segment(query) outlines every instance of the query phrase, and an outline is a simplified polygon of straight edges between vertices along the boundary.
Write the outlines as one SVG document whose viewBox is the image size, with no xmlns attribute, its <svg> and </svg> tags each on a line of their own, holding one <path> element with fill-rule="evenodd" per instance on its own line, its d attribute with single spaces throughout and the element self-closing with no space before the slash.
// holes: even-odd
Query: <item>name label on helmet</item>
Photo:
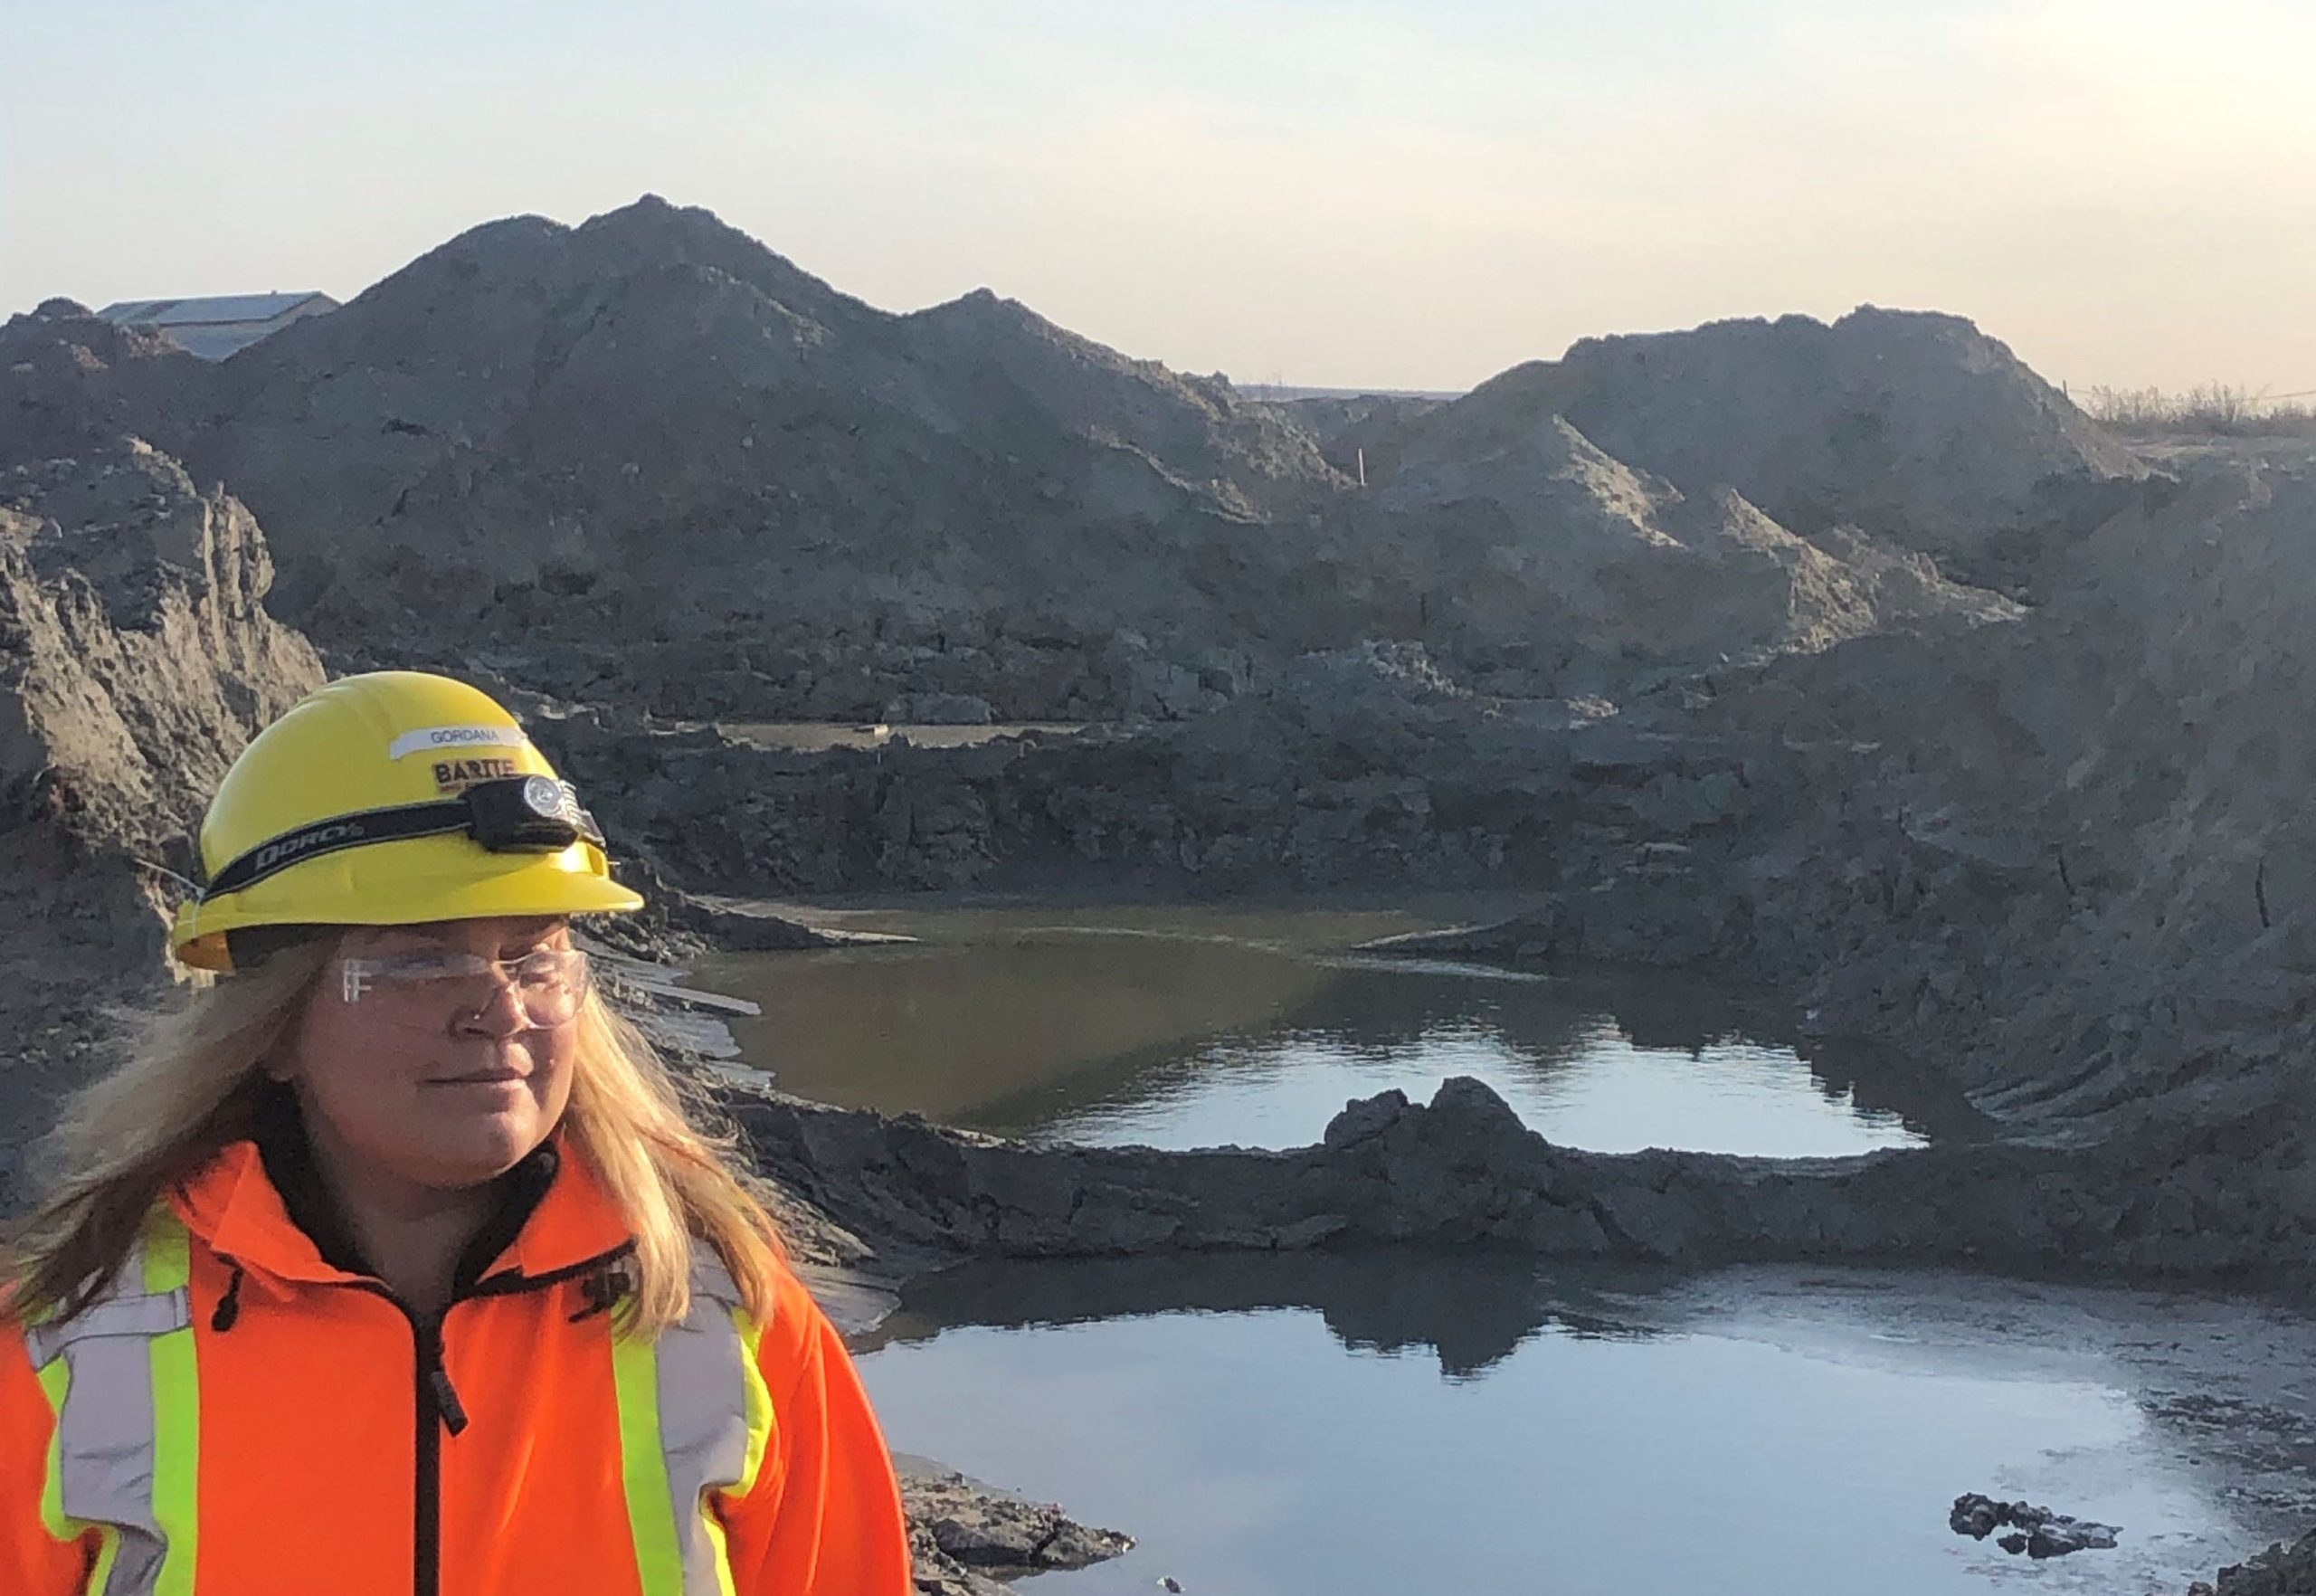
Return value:
<svg viewBox="0 0 2316 1596">
<path fill-rule="evenodd" d="M 465 726 L 427 728 L 407 732 L 396 736 L 389 746 L 388 758 L 394 762 L 417 753 L 447 753 L 471 748 L 498 746 L 521 748 L 529 741 L 517 727 Z"/>
<path fill-rule="evenodd" d="M 437 761 L 432 768 L 437 790 L 445 794 L 455 794 L 479 782 L 510 779 L 521 775 L 515 760 L 503 758 L 485 758 Z"/>
</svg>

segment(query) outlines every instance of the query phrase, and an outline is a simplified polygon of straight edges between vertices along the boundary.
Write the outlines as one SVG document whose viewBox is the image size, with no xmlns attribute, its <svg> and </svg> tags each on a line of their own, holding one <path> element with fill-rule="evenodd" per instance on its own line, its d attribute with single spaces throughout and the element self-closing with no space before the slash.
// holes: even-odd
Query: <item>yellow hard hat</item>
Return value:
<svg viewBox="0 0 2316 1596">
<path fill-rule="evenodd" d="M 178 910 L 171 945 L 184 964 L 217 972 L 233 968 L 227 934 L 255 927 L 307 925 L 407 925 L 452 919 L 627 912 L 642 907 L 641 897 L 611 879 L 599 830 L 508 711 L 478 689 L 442 676 L 394 670 L 337 679 L 299 703 L 253 740 L 229 769 L 203 821 L 199 844 L 206 887 Z"/>
</svg>

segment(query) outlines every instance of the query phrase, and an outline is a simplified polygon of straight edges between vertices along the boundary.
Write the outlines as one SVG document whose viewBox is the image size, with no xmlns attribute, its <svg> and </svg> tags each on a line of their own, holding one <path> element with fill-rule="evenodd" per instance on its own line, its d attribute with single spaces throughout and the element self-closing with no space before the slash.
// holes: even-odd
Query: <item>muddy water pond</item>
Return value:
<svg viewBox="0 0 2316 1596">
<path fill-rule="evenodd" d="M 1702 1278 L 1410 1249 L 1392 1253 L 1156 1259 L 975 1268 L 917 1283 L 861 1363 L 893 1442 L 1141 1537 L 1119 1562 L 1034 1583 L 1057 1596 L 1145 1592 L 1170 1578 L 1192 1596 L 1597 1590 L 1755 1596 L 1846 1591 L 2168 1592 L 2316 1519 L 2305 1370 L 2316 1366 L 2316 1335 L 2302 1318 L 2261 1306 L 1924 1274 L 1745 1269 Z M 828 925 L 916 936 L 916 944 L 711 962 L 698 983 L 760 1001 L 764 1017 L 736 1028 L 747 1057 L 800 1094 L 1035 1137 L 1165 1145 L 1307 1144 L 1348 1098 L 1394 1087 L 1425 1097 L 1446 1075 L 1477 1075 L 1555 1140 L 1611 1151 L 1654 1145 L 1769 1154 L 1843 1154 L 1984 1130 L 1936 1073 L 1885 1050 L 1825 1040 L 1772 1001 L 1657 975 L 1544 980 L 1482 967 L 1384 963 L 1350 951 L 1365 939 L 1504 910 L 1463 901 L 1407 909 L 972 907 L 802 912 Z M 1945 1514 L 1964 1491 L 2022 1497 L 2123 1528 L 2118 1547 L 2039 1564 L 1950 1533 Z"/>
<path fill-rule="evenodd" d="M 1477 966 L 1370 958 L 1349 951 L 1365 940 L 1499 907 L 1461 901 L 1407 909 L 1184 907 L 787 911 L 840 926 L 915 936 L 914 945 L 725 958 L 701 967 L 698 983 L 756 1000 L 764 1015 L 733 1027 L 745 1057 L 799 1095 L 1019 1135 L 1107 1145 L 1291 1146 L 1313 1142 L 1348 1099 L 1397 1088 L 1420 1101 L 1449 1075 L 1485 1079 L 1533 1127 L 1560 1143 L 1610 1152 L 1656 1145 L 1773 1155 L 1831 1155 L 1970 1133 L 1977 1122 L 1958 1091 L 1888 1049 L 1813 1038 L 1777 1002 L 1661 974 L 1551 977 Z"/>
<path fill-rule="evenodd" d="M 894 1443 L 1138 1534 L 1139 1548 L 1113 1564 L 1035 1582 L 1052 1596 L 1122 1596 L 1171 1577 L 1186 1591 L 1251 1596 L 1601 1591 L 1751 1596 L 1865 1591 L 1905 1596 L 2002 1590 L 2167 1594 L 2315 1521 L 2306 1375 L 2316 1344 L 2306 1321 L 2245 1304 L 1927 1275 L 1742 1269 L 1701 1280 L 1551 1268 L 1507 1256 L 1386 1256 L 1137 1260 L 973 1269 L 919 1287 L 861 1366 Z M 2118 1546 L 2039 1563 L 1949 1531 L 1948 1506 L 1966 1490 L 2033 1501 L 2121 1527 Z"/>
</svg>

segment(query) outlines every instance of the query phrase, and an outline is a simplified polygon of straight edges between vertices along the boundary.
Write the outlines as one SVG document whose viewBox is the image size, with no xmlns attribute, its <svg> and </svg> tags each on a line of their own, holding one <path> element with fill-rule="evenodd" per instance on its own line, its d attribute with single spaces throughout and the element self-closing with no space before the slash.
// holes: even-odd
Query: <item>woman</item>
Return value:
<svg viewBox="0 0 2316 1596">
<path fill-rule="evenodd" d="M 784 1265 L 774 1221 L 689 1125 L 646 1042 L 601 1001 L 570 938 L 570 916 L 634 910 L 642 900 L 610 879 L 595 825 L 501 706 L 457 681 L 407 672 L 343 679 L 308 698 L 255 740 L 230 770 L 201 829 L 207 887 L 179 912 L 172 945 L 186 964 L 226 973 L 73 1105 L 59 1135 L 67 1171 L 13 1246 L 0 1351 L 0 1589 L 14 1596 L 901 1596 L 911 1579 L 892 1466 L 838 1336 Z"/>
</svg>

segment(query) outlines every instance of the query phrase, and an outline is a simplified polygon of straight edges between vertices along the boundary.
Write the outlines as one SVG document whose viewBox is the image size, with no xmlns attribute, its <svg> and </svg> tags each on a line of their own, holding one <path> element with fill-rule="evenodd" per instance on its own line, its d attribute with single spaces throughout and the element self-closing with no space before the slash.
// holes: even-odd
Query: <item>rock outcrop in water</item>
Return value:
<svg viewBox="0 0 2316 1596">
<path fill-rule="evenodd" d="M 909 1518 L 916 1590 L 924 1596 L 1003 1596 L 1009 1581 L 1040 1572 L 1079 1569 L 1119 1556 L 1135 1544 L 1131 1535 L 1076 1524 L 1058 1506 L 1034 1503 L 921 1458 L 904 1456 L 895 1458 Z"/>
<path fill-rule="evenodd" d="M 2021 1501 L 2006 1503 L 1979 1494 L 1967 1494 L 1956 1499 L 1949 1516 L 1952 1532 L 1983 1541 L 1998 1528 L 2010 1527 L 2015 1533 L 1999 1537 L 1998 1544 L 2007 1552 L 2040 1561 L 2092 1549 L 2113 1549 L 2121 1532 L 2115 1526 L 2081 1520 Z"/>
</svg>

